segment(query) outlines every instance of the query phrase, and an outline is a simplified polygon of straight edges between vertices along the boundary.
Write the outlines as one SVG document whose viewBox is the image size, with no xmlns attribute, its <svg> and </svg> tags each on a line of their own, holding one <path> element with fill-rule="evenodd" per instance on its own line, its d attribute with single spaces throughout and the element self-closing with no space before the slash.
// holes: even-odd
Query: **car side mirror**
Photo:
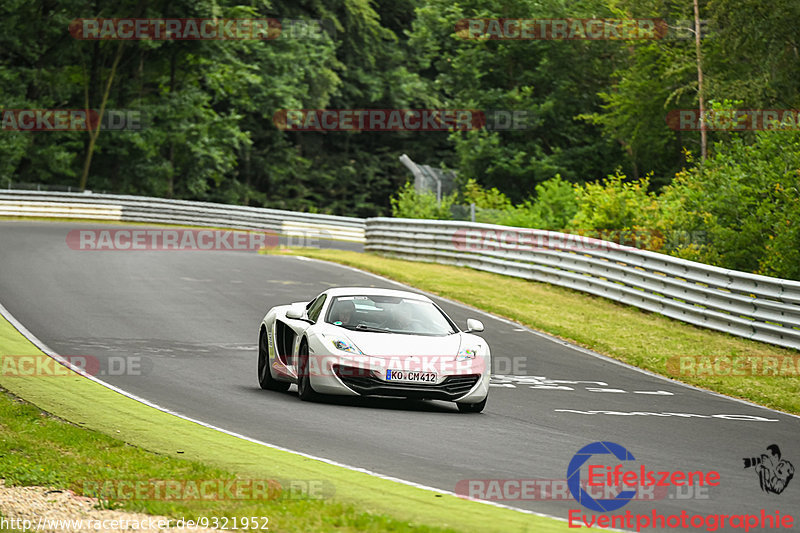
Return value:
<svg viewBox="0 0 800 533">
<path fill-rule="evenodd" d="M 484 331 L 484 326 L 482 322 L 476 319 L 469 318 L 466 323 L 467 327 L 467 333 L 480 332 Z"/>
<path fill-rule="evenodd" d="M 301 305 L 296 306 L 292 305 L 286 312 L 286 317 L 290 319 L 303 319 L 305 315 L 305 307 Z"/>
</svg>

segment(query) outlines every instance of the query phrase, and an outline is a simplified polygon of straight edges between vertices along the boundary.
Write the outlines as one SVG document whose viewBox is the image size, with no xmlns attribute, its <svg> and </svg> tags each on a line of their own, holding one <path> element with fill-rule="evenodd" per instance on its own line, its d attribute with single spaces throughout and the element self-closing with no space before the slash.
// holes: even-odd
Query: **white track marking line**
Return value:
<svg viewBox="0 0 800 533">
<path fill-rule="evenodd" d="M 500 317 L 475 307 L 398 282 L 373 273 L 364 271 L 354 267 L 320 259 L 297 256 L 282 256 L 286 257 L 292 257 L 306 261 L 314 261 L 336 266 L 357 272 L 400 286 L 452 304 L 493 319 L 538 336 L 551 342 L 565 346 L 582 353 L 635 371 L 670 383 L 753 407 L 767 410 L 774 413 L 800 419 L 800 415 L 776 410 L 741 399 L 729 396 L 671 379 L 667 377 L 592 351 L 559 338 L 530 328 L 506 318 Z"/>
<path fill-rule="evenodd" d="M 88 374 L 53 351 L 14 317 L 4 306 L 0 303 L 0 314 L 19 332 L 44 353 L 75 372 L 111 390 L 147 406 L 196 424 L 255 444 L 303 457 L 389 481 L 440 494 L 447 495 L 525 514 L 556 520 L 566 523 L 568 519 L 506 505 L 491 501 L 462 497 L 454 492 L 378 473 L 373 471 L 332 460 L 265 442 L 189 417 L 128 392 Z"/>
</svg>

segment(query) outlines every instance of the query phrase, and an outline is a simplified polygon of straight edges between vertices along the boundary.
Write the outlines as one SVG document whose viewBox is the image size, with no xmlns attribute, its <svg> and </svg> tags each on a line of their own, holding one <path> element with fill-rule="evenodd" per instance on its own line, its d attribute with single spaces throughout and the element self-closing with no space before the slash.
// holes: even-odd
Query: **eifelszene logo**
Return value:
<svg viewBox="0 0 800 533">
<path fill-rule="evenodd" d="M 598 441 L 585 446 L 575 454 L 568 465 L 567 476 L 567 486 L 574 499 L 583 506 L 593 511 L 605 513 L 619 509 L 636 497 L 639 488 L 660 487 L 718 486 L 720 482 L 720 474 L 716 471 L 685 471 L 677 470 L 655 471 L 647 468 L 646 464 L 638 464 L 631 467 L 629 462 L 636 461 L 632 453 L 619 444 L 607 441 Z M 614 498 L 596 499 L 582 487 L 581 470 L 585 465 L 587 475 L 586 486 L 591 487 L 612 487 L 620 489 Z M 620 463 L 612 466 L 603 464 L 607 458 L 594 458 L 603 455 L 615 457 Z M 628 463 L 627 470 L 622 463 Z"/>
<path fill-rule="evenodd" d="M 658 530 L 686 529 L 695 528 L 711 532 L 727 528 L 733 530 L 765 529 L 772 531 L 779 529 L 792 529 L 795 518 L 778 510 L 769 513 L 763 508 L 757 513 L 723 514 L 716 513 L 700 514 L 684 511 L 663 513 L 654 508 L 644 513 L 627 510 L 615 512 L 635 498 L 640 488 L 659 487 L 718 487 L 721 482 L 720 472 L 698 470 L 690 471 L 668 469 L 661 471 L 652 470 L 634 458 L 633 454 L 619 444 L 599 440 L 581 448 L 570 461 L 567 472 L 567 486 L 573 498 L 582 506 L 598 514 L 585 513 L 579 509 L 569 509 L 568 514 L 569 528 L 613 528 L 640 531 L 650 528 Z M 772 457 L 762 455 L 761 459 L 745 459 L 745 467 L 756 465 L 762 480 L 762 488 L 783 489 L 793 473 L 792 467 L 780 459 L 780 453 L 776 446 L 768 448 Z M 603 496 L 613 494 L 613 498 L 594 498 L 588 491 L 583 489 L 584 484 L 587 488 L 606 487 L 614 490 L 602 491 Z"/>
<path fill-rule="evenodd" d="M 794 466 L 788 461 L 781 458 L 781 452 L 778 444 L 772 444 L 766 448 L 769 454 L 762 454 L 759 458 L 753 457 L 743 459 L 745 469 L 753 467 L 758 476 L 761 490 L 768 493 L 780 494 L 784 491 L 794 474 Z"/>
<path fill-rule="evenodd" d="M 634 457 L 630 452 L 620 445 L 612 442 L 604 441 L 592 443 L 580 449 L 573 457 L 568 466 L 567 475 L 567 482 L 569 490 L 575 500 L 582 505 L 594 511 L 601 512 L 613 511 L 622 507 L 635 497 L 637 490 L 625 490 L 620 492 L 612 499 L 595 499 L 585 490 L 581 487 L 581 466 L 595 455 L 612 454 L 620 461 L 635 461 Z"/>
</svg>

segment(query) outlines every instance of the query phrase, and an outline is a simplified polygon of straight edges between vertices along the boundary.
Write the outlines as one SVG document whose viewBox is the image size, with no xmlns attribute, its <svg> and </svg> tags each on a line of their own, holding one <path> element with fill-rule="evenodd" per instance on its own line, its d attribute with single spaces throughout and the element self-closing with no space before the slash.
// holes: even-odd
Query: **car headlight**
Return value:
<svg viewBox="0 0 800 533">
<path fill-rule="evenodd" d="M 472 359 L 476 357 L 479 350 L 480 346 L 476 347 L 461 348 L 457 356 L 456 361 L 462 361 Z"/>
<path fill-rule="evenodd" d="M 364 355 L 352 342 L 345 338 L 341 336 L 331 335 L 323 335 L 325 338 L 335 350 L 351 353 L 359 355 Z"/>
</svg>

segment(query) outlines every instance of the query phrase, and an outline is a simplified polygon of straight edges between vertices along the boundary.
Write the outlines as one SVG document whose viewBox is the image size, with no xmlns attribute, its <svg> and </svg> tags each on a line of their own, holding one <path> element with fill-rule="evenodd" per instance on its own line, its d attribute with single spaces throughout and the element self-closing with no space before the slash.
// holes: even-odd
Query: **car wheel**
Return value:
<svg viewBox="0 0 800 533">
<path fill-rule="evenodd" d="M 488 396 L 480 402 L 474 403 L 464 403 L 456 402 L 458 408 L 461 413 L 477 413 L 481 412 L 484 408 L 486 404 Z"/>
<path fill-rule="evenodd" d="M 319 394 L 314 391 L 310 382 L 310 374 L 309 353 L 308 346 L 304 339 L 300 345 L 298 352 L 298 395 L 301 400 L 306 401 L 315 401 L 319 399 Z"/>
<path fill-rule="evenodd" d="M 258 359 L 258 378 L 259 384 L 262 389 L 284 392 L 290 387 L 290 383 L 279 381 L 272 377 L 269 362 L 269 350 L 266 330 L 262 328 L 259 336 Z"/>
</svg>

